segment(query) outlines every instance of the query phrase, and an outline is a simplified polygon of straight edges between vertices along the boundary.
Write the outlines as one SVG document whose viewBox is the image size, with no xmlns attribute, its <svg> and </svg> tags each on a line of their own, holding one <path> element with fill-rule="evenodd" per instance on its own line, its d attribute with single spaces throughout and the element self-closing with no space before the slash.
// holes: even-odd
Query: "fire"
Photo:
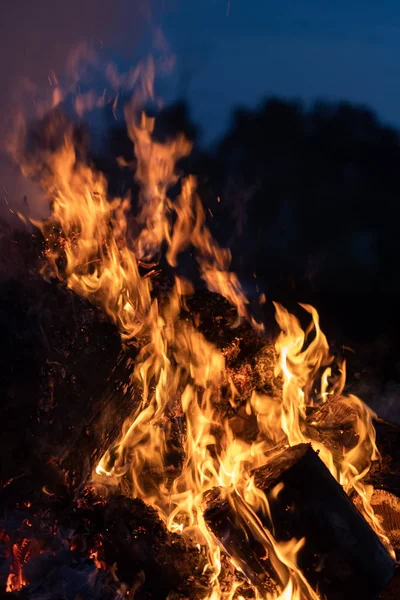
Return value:
<svg viewBox="0 0 400 600">
<path fill-rule="evenodd" d="M 339 373 L 333 377 L 331 366 L 333 361 L 326 338 L 320 329 L 318 313 L 314 308 L 308 305 L 301 305 L 312 316 L 312 322 L 307 332 L 303 332 L 298 320 L 279 304 L 275 304 L 277 321 L 281 328 L 281 332 L 276 343 L 279 360 L 275 372 L 283 377 L 282 403 L 277 415 L 278 423 L 264 422 L 264 426 L 271 427 L 276 431 L 281 427 L 290 445 L 311 441 L 315 449 L 319 450 L 321 458 L 348 494 L 354 490 L 362 499 L 365 517 L 386 545 L 390 545 L 386 536 L 370 504 L 371 493 L 362 481 L 379 454 L 376 445 L 376 439 L 373 421 L 374 413 L 356 396 L 343 394 L 346 377 L 345 363 L 339 364 Z M 304 431 L 307 407 L 328 403 L 330 399 L 342 404 L 351 416 L 353 429 L 357 442 L 350 450 L 343 449 L 342 456 L 335 456 L 333 451 L 325 444 L 319 442 Z M 316 395 L 314 390 L 319 375 L 320 381 L 320 391 Z M 307 337 L 314 331 L 314 338 L 307 344 Z"/>
<path fill-rule="evenodd" d="M 12 562 L 6 584 L 6 592 L 18 591 L 28 583 L 23 574 L 23 566 L 29 559 L 31 555 L 31 547 L 30 540 L 25 538 L 11 545 L 10 554 Z"/>
<path fill-rule="evenodd" d="M 141 274 L 140 265 L 153 265 L 164 248 L 170 267 L 176 267 L 180 253 L 191 247 L 207 288 L 224 296 L 237 309 L 238 319 L 252 319 L 245 294 L 236 275 L 229 271 L 230 251 L 217 245 L 207 226 L 205 211 L 196 192 L 196 180 L 191 175 L 181 181 L 181 193 L 173 202 L 168 196 L 168 188 L 177 181 L 176 162 L 191 152 L 191 145 L 182 135 L 164 143 L 153 141 L 154 121 L 142 112 L 143 100 L 154 95 L 151 71 L 140 69 L 135 75 L 138 88 L 124 114 L 137 161 L 136 179 L 140 186 L 138 212 L 135 218 L 136 237 L 130 239 L 127 220 L 130 198 L 110 198 L 104 176 L 95 169 L 74 139 L 73 128 L 60 116 L 52 126 L 62 128 L 62 143 L 40 156 L 47 169 L 32 160 L 21 166 L 25 176 L 38 176 L 52 207 L 50 218 L 34 224 L 41 229 L 46 242 L 46 262 L 42 275 L 62 279 L 70 289 L 99 306 L 117 326 L 125 344 L 136 344 L 138 351 L 132 376 L 143 391 L 140 403 L 135 406 L 117 441 L 100 460 L 92 476 L 95 482 L 111 488 L 115 486 L 154 507 L 170 530 L 188 536 L 206 552 L 210 589 L 204 600 L 241 598 L 239 583 L 233 583 L 229 594 L 220 589 L 221 558 L 219 545 L 205 524 L 203 498 L 215 486 L 224 487 L 239 518 L 246 521 L 256 539 L 264 546 L 266 554 L 273 553 L 280 579 L 276 592 L 265 597 L 283 600 L 317 599 L 296 565 L 296 558 L 304 539 L 279 544 L 261 524 L 253 511 L 261 506 L 268 515 L 267 498 L 255 486 L 250 470 L 265 463 L 272 449 L 311 441 L 330 471 L 348 493 L 355 491 L 362 499 L 366 517 L 378 533 L 384 537 L 370 503 L 370 490 L 361 482 L 377 456 L 372 412 L 359 398 L 344 395 L 345 364 L 336 367 L 326 338 L 320 328 L 317 310 L 305 304 L 303 308 L 311 317 L 311 325 L 305 332 L 296 317 L 276 303 L 276 319 L 282 331 L 276 342 L 277 359 L 276 376 L 283 382 L 280 402 L 254 392 L 246 410 L 256 415 L 260 435 L 251 446 L 235 435 L 221 410 L 222 400 L 235 404 L 238 393 L 225 368 L 225 357 L 198 330 L 195 323 L 180 317 L 190 285 L 177 277 L 167 299 L 161 302 L 152 295 L 152 278 Z M 334 400 L 344 404 L 350 411 L 357 444 L 337 457 L 328 445 L 313 435 L 308 413 Z M 254 588 L 254 598 L 264 597 Z M 95 551 L 92 558 L 100 565 Z M 261 332 L 261 324 L 252 323 Z"/>
</svg>

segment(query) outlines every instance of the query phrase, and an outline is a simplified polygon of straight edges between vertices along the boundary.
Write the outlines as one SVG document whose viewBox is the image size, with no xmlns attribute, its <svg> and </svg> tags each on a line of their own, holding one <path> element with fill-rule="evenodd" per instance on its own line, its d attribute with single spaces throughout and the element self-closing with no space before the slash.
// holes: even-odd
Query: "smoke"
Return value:
<svg viewBox="0 0 400 600">
<path fill-rule="evenodd" d="M 0 16 L 0 82 L 0 217 L 7 217 L 17 224 L 18 219 L 12 215 L 18 210 L 37 218 L 48 210 L 38 186 L 23 179 L 7 154 L 4 142 L 9 138 L 17 110 L 22 109 L 25 117 L 34 119 L 39 104 L 48 94 L 55 80 L 62 81 L 67 74 L 71 56 L 82 43 L 96 51 L 114 52 L 116 56 L 134 63 L 138 53 L 150 40 L 164 11 L 171 7 L 171 3 L 155 0 L 71 0 L 64 1 L 44 0 L 35 3 L 30 0 L 14 0 L 5 7 Z"/>
</svg>

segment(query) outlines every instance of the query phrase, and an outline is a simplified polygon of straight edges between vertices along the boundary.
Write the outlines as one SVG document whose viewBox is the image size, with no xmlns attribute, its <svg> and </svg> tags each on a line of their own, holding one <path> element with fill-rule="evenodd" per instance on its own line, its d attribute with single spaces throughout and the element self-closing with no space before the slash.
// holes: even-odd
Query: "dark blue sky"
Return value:
<svg viewBox="0 0 400 600">
<path fill-rule="evenodd" d="M 170 85 L 170 95 L 185 93 L 192 105 L 193 114 L 205 131 L 209 139 L 222 132 L 228 121 L 231 108 L 238 104 L 254 105 L 268 93 L 309 101 L 316 98 L 343 99 L 367 104 L 376 110 L 383 120 L 400 125 L 400 0 L 98 0 L 97 0 L 12 0 L 2 7 L 0 26 L 0 80 L 0 133 L 2 122 L 9 122 L 9 106 L 13 106 L 15 83 L 27 76 L 40 86 L 46 85 L 50 69 L 62 75 L 66 55 L 79 41 L 96 42 L 100 40 L 116 55 L 125 52 L 125 58 L 132 56 L 135 49 L 159 24 L 177 57 L 177 66 Z"/>
<path fill-rule="evenodd" d="M 177 77 L 181 78 L 179 89 L 184 89 L 192 105 L 194 115 L 210 137 L 220 133 L 227 123 L 232 106 L 239 104 L 255 105 L 263 96 L 270 94 L 300 98 L 308 102 L 316 98 L 343 99 L 367 104 L 377 111 L 383 120 L 400 125 L 400 1 L 344 0 L 229 0 L 181 0 L 164 20 L 165 35 L 178 54 Z"/>
<path fill-rule="evenodd" d="M 159 25 L 177 57 L 177 66 L 169 84 L 169 98 L 184 94 L 191 104 L 193 117 L 201 125 L 208 143 L 220 135 L 228 125 L 231 111 L 238 104 L 253 106 L 268 94 L 311 101 L 315 99 L 348 100 L 369 105 L 384 121 L 400 126 L 400 0 L 197 0 L 11 0 L 2 6 L 0 28 L 0 190 L 7 189 L 7 196 L 14 204 L 25 196 L 36 197 L 32 185 L 19 177 L 2 151 L 1 141 L 5 139 L 15 107 L 23 92 L 48 87 L 48 76 L 51 71 L 62 77 L 68 53 L 81 41 L 107 48 L 115 57 L 122 56 L 129 61 Z"/>
</svg>

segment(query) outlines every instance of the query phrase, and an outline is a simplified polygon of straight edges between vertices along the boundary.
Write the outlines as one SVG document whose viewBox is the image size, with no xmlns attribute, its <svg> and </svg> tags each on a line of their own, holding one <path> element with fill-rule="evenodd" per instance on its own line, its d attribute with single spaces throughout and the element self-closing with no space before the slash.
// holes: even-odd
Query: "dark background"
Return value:
<svg viewBox="0 0 400 600">
<path fill-rule="evenodd" d="M 13 109 L 22 96 L 33 101 L 49 86 L 48 76 L 53 71 L 62 82 L 69 51 L 83 41 L 122 64 L 134 61 L 150 48 L 159 29 L 176 58 L 174 71 L 163 83 L 163 93 L 170 105 L 179 99 L 184 102 L 166 115 L 169 131 L 196 128 L 194 155 L 182 168 L 198 175 L 201 198 L 214 216 L 209 223 L 220 243 L 231 246 L 234 265 L 250 296 L 254 297 L 261 291 L 293 308 L 296 301 L 312 302 L 321 313 L 323 327 L 336 347 L 352 345 L 365 366 L 355 365 L 352 353 L 348 358 L 371 403 L 383 414 L 397 419 L 400 412 L 400 353 L 398 349 L 400 284 L 398 279 L 399 235 L 399 172 L 400 146 L 398 133 L 400 89 L 398 58 L 400 43 L 400 7 L 397 2 L 320 1 L 288 2 L 225 0 L 156 0 L 152 2 L 114 0 L 56 3 L 44 0 L 34 3 L 18 0 L 3 7 L 0 29 L 0 133 L 5 140 Z M 28 196 L 30 215 L 39 216 L 48 210 L 36 186 L 21 179 L 4 154 L 0 158 L 2 214 L 10 218 L 9 207 L 27 209 L 23 197 Z M 109 134 L 116 139 L 115 151 L 126 138 L 122 123 L 117 123 Z M 95 156 L 103 170 L 110 171 L 102 156 Z"/>
</svg>

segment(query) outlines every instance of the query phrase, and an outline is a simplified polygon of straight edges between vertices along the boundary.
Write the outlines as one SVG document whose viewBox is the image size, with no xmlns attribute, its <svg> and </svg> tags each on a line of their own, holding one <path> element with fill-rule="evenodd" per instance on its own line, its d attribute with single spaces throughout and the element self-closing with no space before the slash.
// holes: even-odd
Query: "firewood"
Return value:
<svg viewBox="0 0 400 600">
<path fill-rule="evenodd" d="M 60 457 L 67 448 L 71 448 L 83 428 L 88 426 L 87 418 L 96 411 L 97 398 L 112 375 L 121 348 L 120 339 L 115 327 L 106 320 L 99 310 L 63 286 L 54 282 L 49 283 L 37 276 L 22 280 L 9 280 L 1 282 L 0 323 L 2 330 L 0 349 L 2 356 L 8 358 L 1 363 L 0 387 L 2 394 L 1 417 L 7 425 L 3 433 L 1 447 L 0 484 L 5 486 L 8 481 Z M 39 489 L 46 481 L 38 481 Z"/>
<path fill-rule="evenodd" d="M 374 510 L 375 514 L 381 522 L 384 530 L 387 534 L 390 544 L 397 553 L 400 553 L 400 499 L 393 494 L 385 490 L 378 489 L 373 491 L 371 499 L 371 504 Z M 362 503 L 360 497 L 358 496 L 354 498 L 354 503 L 359 510 L 362 511 Z"/>
<path fill-rule="evenodd" d="M 348 450 L 354 447 L 359 441 L 354 429 L 354 424 L 358 416 L 349 402 L 343 397 L 330 397 L 330 398 L 318 407 L 311 409 L 304 424 L 304 433 L 311 441 L 321 444 L 332 452 L 334 458 L 340 462 L 344 449 Z"/>
<path fill-rule="evenodd" d="M 239 568 L 262 596 L 268 593 L 272 593 L 282 589 L 279 583 L 279 574 L 274 572 L 273 565 L 270 560 L 270 554 L 266 555 L 265 549 L 253 536 L 247 524 L 247 520 L 236 513 L 230 503 L 224 499 L 221 489 L 216 488 L 205 496 L 207 508 L 204 514 L 205 521 L 226 552 L 230 556 L 237 568 Z M 259 520 L 250 507 L 246 506 L 245 509 L 253 519 Z M 235 501 L 240 502 L 239 496 L 233 491 Z"/>
<path fill-rule="evenodd" d="M 116 363 L 102 389 L 101 388 L 89 399 L 87 409 L 81 421 L 77 427 L 75 436 L 58 456 L 60 466 L 70 473 L 75 482 L 75 488 L 78 483 L 83 484 L 92 473 L 93 469 L 101 457 L 119 436 L 125 419 L 128 418 L 140 396 L 140 392 L 132 381 L 133 365 L 133 359 L 131 353 L 121 350 Z"/>
<path fill-rule="evenodd" d="M 182 310 L 182 318 L 195 320 L 206 339 L 216 344 L 224 354 L 227 371 L 240 391 L 242 402 L 234 410 L 227 401 L 224 417 L 230 417 L 232 422 L 236 419 L 246 424 L 246 430 L 241 432 L 242 437 L 251 440 L 257 433 L 256 419 L 243 418 L 245 402 L 250 397 L 252 389 L 256 388 L 265 393 L 272 394 L 277 393 L 278 389 L 275 385 L 273 368 L 275 355 L 272 342 L 263 339 L 256 335 L 248 323 L 243 323 L 238 327 L 232 328 L 237 316 L 234 308 L 219 295 L 203 290 L 195 293 L 188 298 Z M 75 435 L 58 455 L 63 467 L 71 472 L 76 480 L 84 481 L 92 471 L 99 459 L 118 437 L 124 421 L 132 412 L 141 395 L 141 391 L 133 379 L 135 347 L 122 349 L 106 382 L 102 379 L 98 389 L 89 400 L 87 409 L 79 422 L 75 424 Z M 162 299 L 169 290 L 162 285 L 165 280 L 161 278 L 155 282 L 155 293 Z"/>
<path fill-rule="evenodd" d="M 378 538 L 309 444 L 299 444 L 280 453 L 264 466 L 253 472 L 257 487 L 264 491 L 270 506 L 271 520 L 262 514 L 257 514 L 265 527 L 271 530 L 277 542 L 305 538 L 305 543 L 298 555 L 298 564 L 310 584 L 329 598 L 336 598 L 337 593 L 343 594 L 339 598 L 353 598 L 362 593 L 364 597 L 371 597 L 383 589 L 394 573 L 394 562 Z M 207 523 L 224 547 L 228 543 L 235 546 L 238 535 L 236 531 L 237 523 L 230 512 L 230 506 L 220 490 L 207 509 L 205 515 Z M 225 532 L 220 520 L 226 521 Z M 232 554 L 232 548 L 227 548 L 227 552 Z"/>
</svg>

